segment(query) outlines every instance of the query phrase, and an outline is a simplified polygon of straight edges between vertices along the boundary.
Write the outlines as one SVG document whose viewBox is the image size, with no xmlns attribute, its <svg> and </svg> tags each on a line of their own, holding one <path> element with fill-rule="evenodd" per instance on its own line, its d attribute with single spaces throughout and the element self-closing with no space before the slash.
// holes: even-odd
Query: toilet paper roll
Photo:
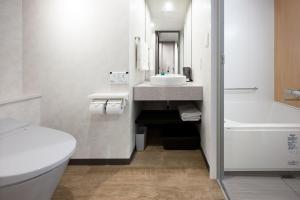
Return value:
<svg viewBox="0 0 300 200">
<path fill-rule="evenodd" d="M 99 115 L 105 114 L 105 103 L 107 102 L 93 102 L 90 104 L 89 111 L 93 114 L 101 114 Z"/>
<path fill-rule="evenodd" d="M 106 106 L 106 114 L 122 114 L 124 112 L 124 108 L 122 104 L 122 100 L 109 100 Z"/>
</svg>

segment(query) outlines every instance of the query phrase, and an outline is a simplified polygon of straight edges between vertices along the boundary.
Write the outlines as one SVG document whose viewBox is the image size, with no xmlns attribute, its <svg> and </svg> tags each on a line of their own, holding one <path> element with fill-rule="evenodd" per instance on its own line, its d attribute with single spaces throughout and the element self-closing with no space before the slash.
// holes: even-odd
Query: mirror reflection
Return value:
<svg viewBox="0 0 300 200">
<path fill-rule="evenodd" d="M 154 51 L 153 60 L 155 68 L 155 74 L 182 74 L 186 75 L 189 81 L 191 81 L 191 72 L 192 66 L 191 62 L 192 48 L 192 37 L 191 4 L 191 0 L 146 0 L 149 10 L 150 14 L 150 18 L 152 30 L 155 34 L 155 40 Z"/>
<path fill-rule="evenodd" d="M 165 73 L 172 74 L 177 74 L 179 71 L 180 48 L 179 40 L 180 32 L 163 32 L 157 31 L 156 34 L 158 43 L 157 44 L 156 49 L 158 50 L 156 58 L 156 62 L 158 67 L 157 71 L 161 74 Z"/>
</svg>

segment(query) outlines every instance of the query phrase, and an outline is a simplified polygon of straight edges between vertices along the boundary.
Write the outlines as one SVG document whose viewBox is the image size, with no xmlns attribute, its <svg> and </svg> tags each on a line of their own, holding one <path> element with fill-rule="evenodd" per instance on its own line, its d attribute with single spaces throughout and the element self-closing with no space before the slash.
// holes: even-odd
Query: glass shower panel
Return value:
<svg viewBox="0 0 300 200">
<path fill-rule="evenodd" d="M 300 107 L 300 38 L 300 25 L 297 21 L 300 17 L 300 1 L 290 0 L 224 0 L 224 50 L 226 57 L 224 68 L 224 142 L 224 178 L 222 182 L 228 194 L 232 200 L 251 199 L 276 199 L 293 200 L 300 199 L 300 110 L 296 107 Z"/>
</svg>

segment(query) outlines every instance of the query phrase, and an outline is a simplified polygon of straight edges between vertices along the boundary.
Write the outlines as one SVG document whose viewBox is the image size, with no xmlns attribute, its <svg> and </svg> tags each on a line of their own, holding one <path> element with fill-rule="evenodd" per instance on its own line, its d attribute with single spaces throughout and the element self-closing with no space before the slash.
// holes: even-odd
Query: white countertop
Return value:
<svg viewBox="0 0 300 200">
<path fill-rule="evenodd" d="M 167 86 L 153 85 L 149 82 L 151 81 L 145 81 L 145 82 L 138 84 L 135 86 L 133 87 L 185 87 L 183 88 L 190 87 L 201 87 L 203 86 L 199 84 L 194 82 L 188 82 L 184 85 L 171 86 L 165 85 Z"/>
<path fill-rule="evenodd" d="M 203 87 L 199 84 L 192 82 L 186 82 L 188 83 L 184 85 L 172 86 L 161 86 L 153 85 L 149 82 L 143 82 L 143 83 L 136 85 L 133 90 L 134 90 L 134 100 L 137 101 L 201 101 L 203 98 Z"/>
</svg>

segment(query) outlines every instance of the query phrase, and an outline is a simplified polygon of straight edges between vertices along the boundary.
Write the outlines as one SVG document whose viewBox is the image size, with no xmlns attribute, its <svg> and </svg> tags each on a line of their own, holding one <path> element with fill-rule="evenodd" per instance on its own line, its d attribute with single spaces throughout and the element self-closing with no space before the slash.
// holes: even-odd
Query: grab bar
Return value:
<svg viewBox="0 0 300 200">
<path fill-rule="evenodd" d="M 226 88 L 223 90 L 228 91 L 237 91 L 248 90 L 246 91 L 252 90 L 250 91 L 254 90 L 254 91 L 258 90 L 258 87 L 252 87 L 250 88 Z"/>
<path fill-rule="evenodd" d="M 290 89 L 285 90 L 285 101 L 300 101 L 300 89 L 288 88 Z M 293 98 L 289 98 L 286 96 L 289 96 Z"/>
</svg>

